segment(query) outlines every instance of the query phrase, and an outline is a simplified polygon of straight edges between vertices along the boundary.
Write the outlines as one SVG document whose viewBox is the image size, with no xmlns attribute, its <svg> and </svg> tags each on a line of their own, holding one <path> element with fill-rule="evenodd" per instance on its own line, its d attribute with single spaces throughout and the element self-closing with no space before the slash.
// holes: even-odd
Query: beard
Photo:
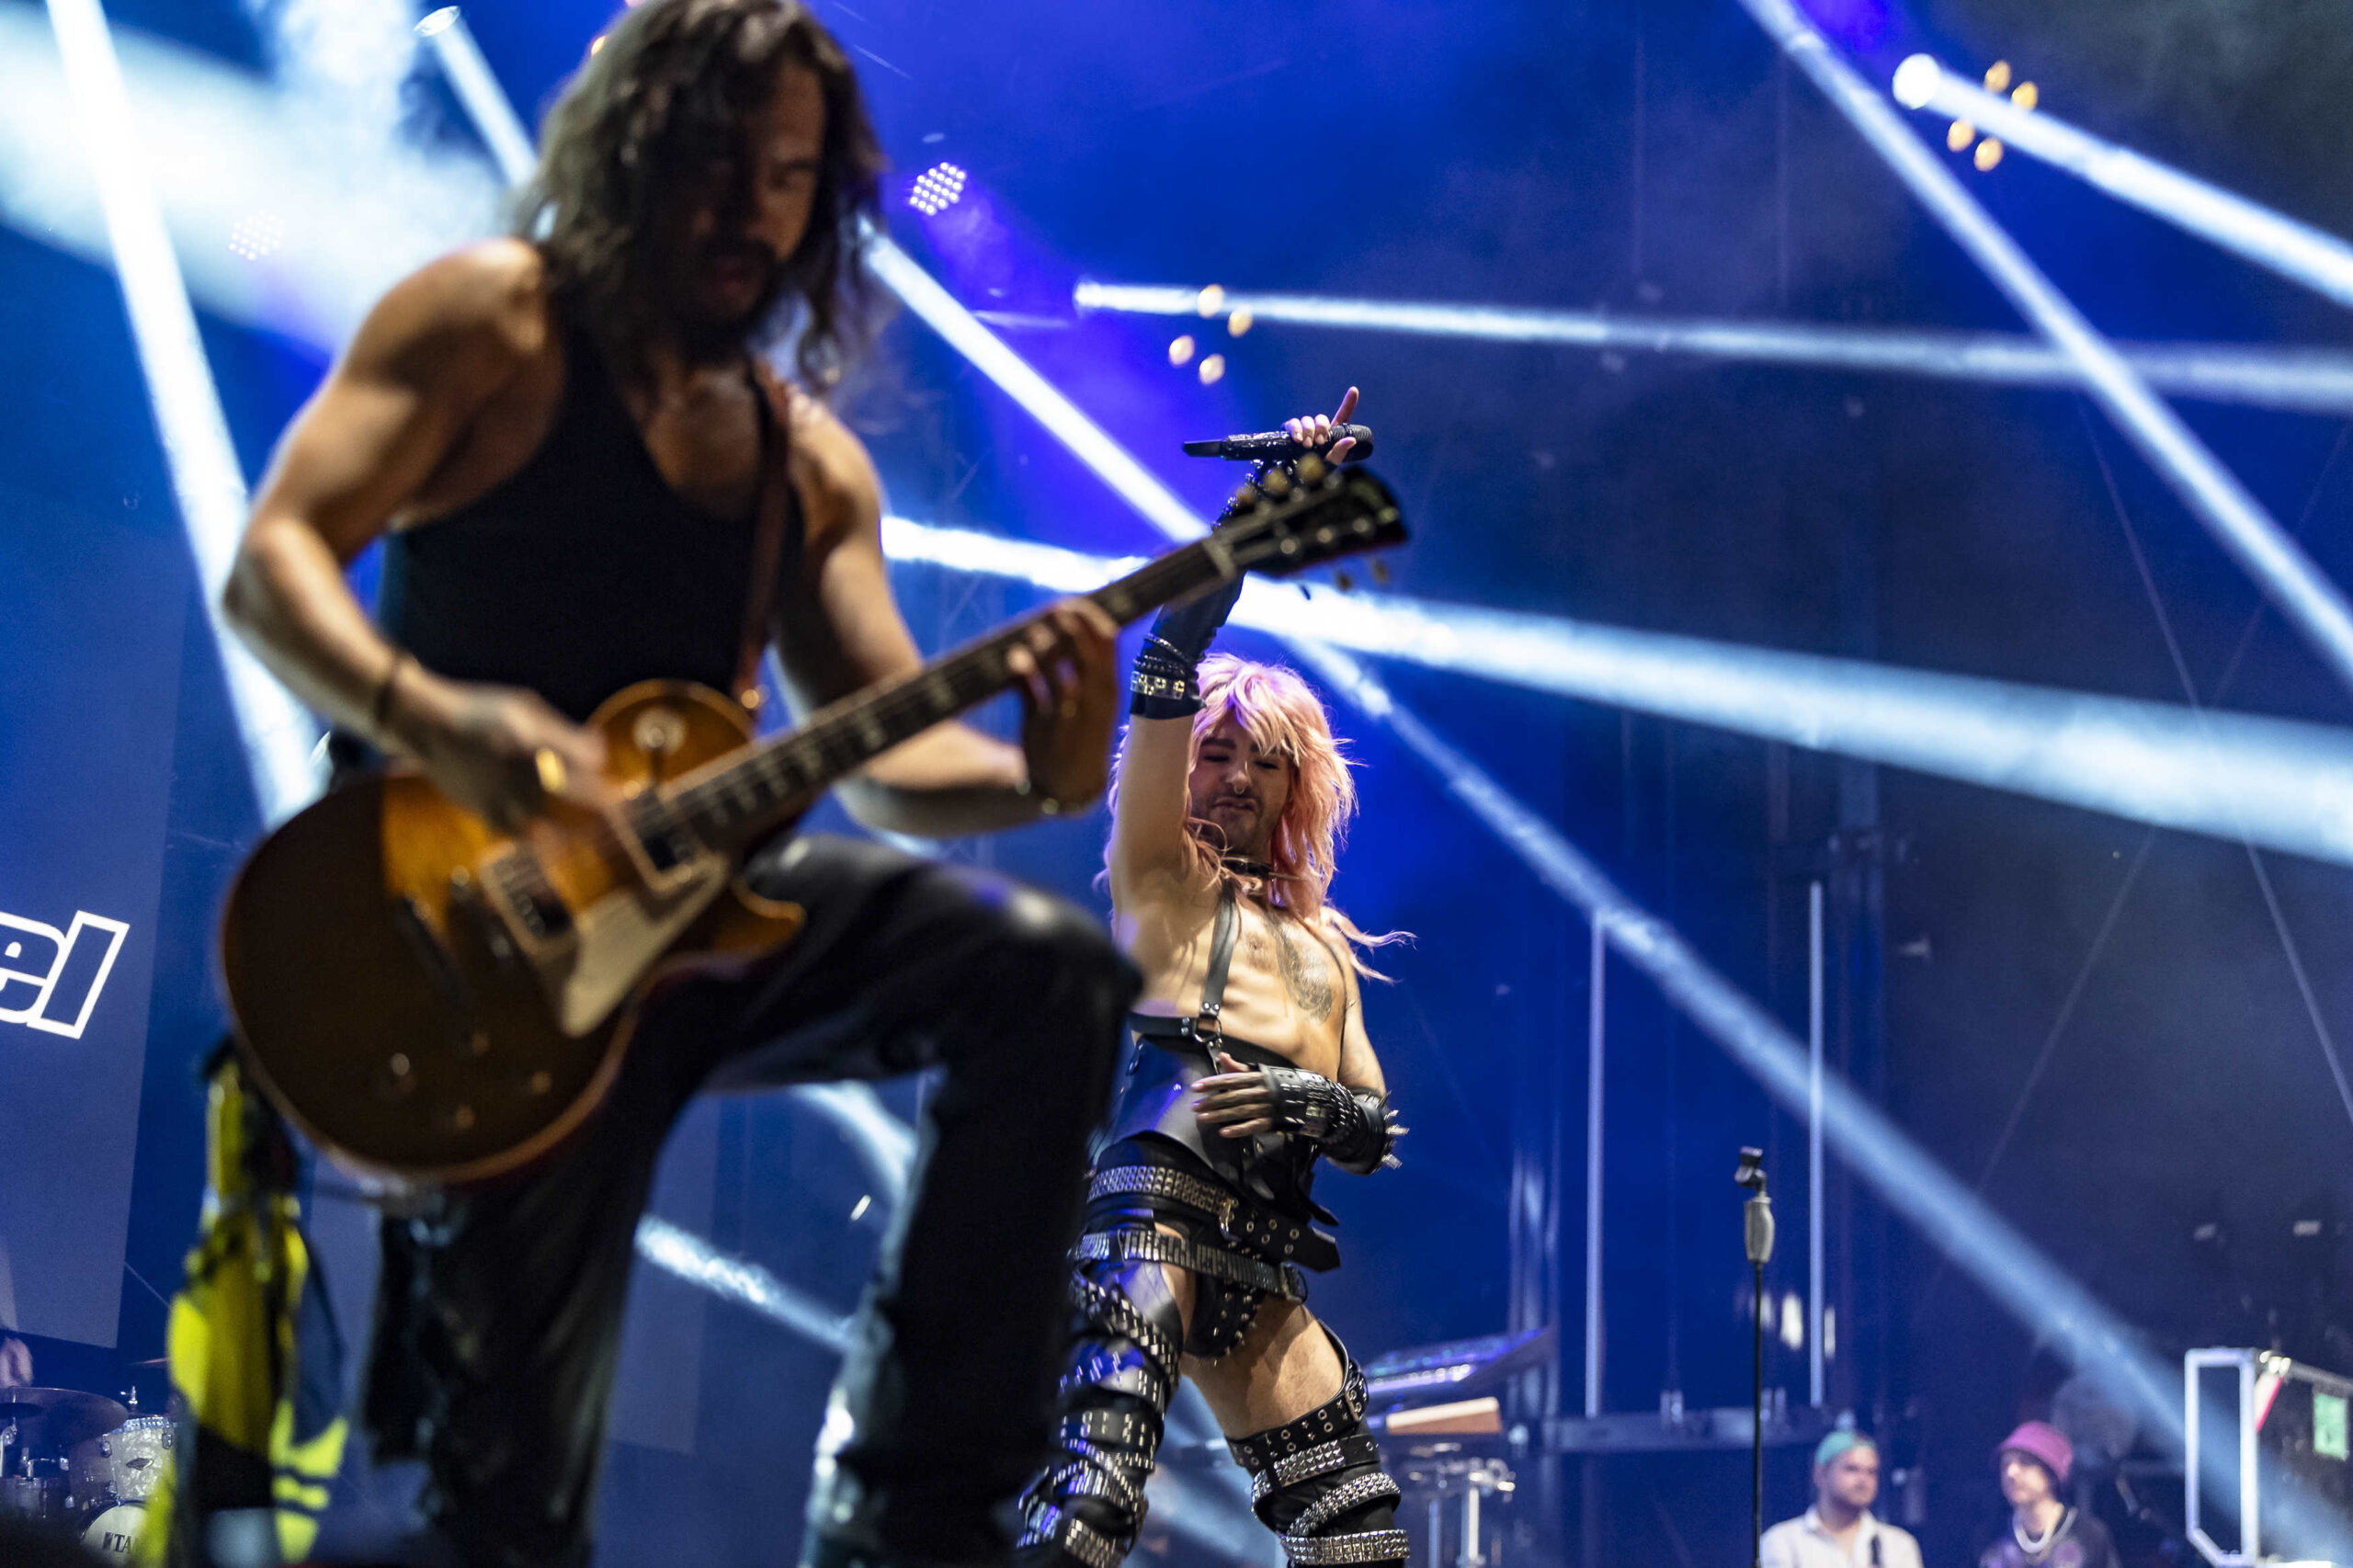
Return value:
<svg viewBox="0 0 2353 1568">
<path fill-rule="evenodd" d="M 787 268 L 765 245 L 744 240 L 714 240 L 696 247 L 685 261 L 671 294 L 676 304 L 671 315 L 680 354 L 691 364 L 717 364 L 738 357 L 760 336 L 776 313 L 788 288 Z M 759 280 L 748 304 L 734 308 L 711 299 L 710 278 L 714 266 L 730 265 L 756 270 Z"/>
</svg>

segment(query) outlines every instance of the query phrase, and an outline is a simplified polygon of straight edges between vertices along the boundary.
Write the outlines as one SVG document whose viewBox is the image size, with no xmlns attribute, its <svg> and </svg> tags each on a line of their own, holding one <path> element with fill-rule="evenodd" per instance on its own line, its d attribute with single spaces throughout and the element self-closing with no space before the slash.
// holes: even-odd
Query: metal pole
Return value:
<svg viewBox="0 0 2353 1568">
<path fill-rule="evenodd" d="M 1824 884 L 1819 880 L 1809 883 L 1810 980 L 1809 1005 L 1808 1193 L 1809 1206 L 1809 1360 L 1811 1404 L 1818 1408 L 1825 1403 L 1824 1293 L 1824 1223 L 1823 1097 L 1824 990 Z"/>
<path fill-rule="evenodd" d="M 1602 1267 L 1605 1007 L 1607 920 L 1597 915 L 1592 920 L 1589 978 L 1586 1287 L 1584 1414 L 1595 1417 L 1602 1413 L 1603 1330 Z"/>
</svg>

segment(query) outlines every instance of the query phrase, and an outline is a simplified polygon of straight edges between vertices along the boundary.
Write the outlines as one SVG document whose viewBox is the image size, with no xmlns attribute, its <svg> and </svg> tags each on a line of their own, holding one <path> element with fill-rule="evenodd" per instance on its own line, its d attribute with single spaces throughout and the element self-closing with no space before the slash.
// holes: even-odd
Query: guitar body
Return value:
<svg viewBox="0 0 2353 1568">
<path fill-rule="evenodd" d="M 223 967 L 236 1032 L 261 1087 L 307 1136 L 361 1179 L 392 1190 L 485 1181 L 542 1156 L 584 1122 L 613 1084 L 647 994 L 671 980 L 755 966 L 800 934 L 803 912 L 743 889 L 730 859 L 704 853 L 657 865 L 606 815 L 562 801 L 518 839 L 505 837 L 413 773 L 389 772 L 339 789 L 279 827 L 256 851 L 233 887 L 223 922 Z M 683 683 L 646 683 L 616 695 L 590 721 L 606 737 L 608 778 L 629 798 L 747 746 L 752 736 L 741 708 L 716 693 Z"/>
</svg>

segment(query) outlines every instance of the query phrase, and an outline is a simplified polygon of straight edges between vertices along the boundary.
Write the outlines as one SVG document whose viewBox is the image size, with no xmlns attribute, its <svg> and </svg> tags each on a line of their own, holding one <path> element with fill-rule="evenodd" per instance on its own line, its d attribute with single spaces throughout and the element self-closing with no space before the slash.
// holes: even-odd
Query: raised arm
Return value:
<svg viewBox="0 0 2353 1568">
<path fill-rule="evenodd" d="M 342 570 L 368 544 L 414 509 L 493 400 L 508 388 L 540 348 L 546 323 L 536 253 L 517 241 L 475 246 L 434 263 L 395 286 L 369 315 L 352 344 L 290 427 L 264 481 L 222 599 L 224 614 L 267 665 L 303 700 L 342 727 L 418 761 L 448 795 L 495 823 L 511 827 L 544 800 L 542 753 L 553 752 L 567 778 L 593 785 L 602 753 L 598 741 L 528 693 L 447 681 L 386 642 L 347 588 Z"/>
<path fill-rule="evenodd" d="M 844 803 L 865 825 L 940 837 L 994 831 L 1092 802 L 1104 790 L 1116 704 L 1115 627 L 1093 604 L 1074 599 L 1057 606 L 1017 656 L 1026 708 L 1023 744 L 1017 749 L 958 722 L 938 724 L 877 758 L 843 790 Z M 793 436 L 795 477 L 808 514 L 803 571 L 782 593 L 776 637 L 789 699 L 803 714 L 866 687 L 909 675 L 924 662 L 892 596 L 881 541 L 879 482 L 860 443 L 815 401 L 776 388 Z"/>
<path fill-rule="evenodd" d="M 1190 714 L 1167 718 L 1131 717 L 1122 741 L 1109 864 L 1113 904 L 1123 909 L 1133 907 L 1136 896 L 1156 881 L 1182 878 L 1188 868 L 1187 801 L 1192 722 Z"/>
</svg>

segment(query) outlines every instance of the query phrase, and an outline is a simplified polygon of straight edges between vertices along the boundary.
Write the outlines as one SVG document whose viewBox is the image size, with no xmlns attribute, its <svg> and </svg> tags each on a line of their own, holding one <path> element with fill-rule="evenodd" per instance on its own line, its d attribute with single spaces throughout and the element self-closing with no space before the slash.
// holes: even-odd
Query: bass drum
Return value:
<svg viewBox="0 0 2353 1568">
<path fill-rule="evenodd" d="M 120 1503 L 103 1511 L 86 1527 L 82 1536 L 82 1546 L 103 1562 L 124 1562 L 130 1561 L 132 1545 L 143 1523 L 146 1510 L 144 1503 Z"/>
</svg>

